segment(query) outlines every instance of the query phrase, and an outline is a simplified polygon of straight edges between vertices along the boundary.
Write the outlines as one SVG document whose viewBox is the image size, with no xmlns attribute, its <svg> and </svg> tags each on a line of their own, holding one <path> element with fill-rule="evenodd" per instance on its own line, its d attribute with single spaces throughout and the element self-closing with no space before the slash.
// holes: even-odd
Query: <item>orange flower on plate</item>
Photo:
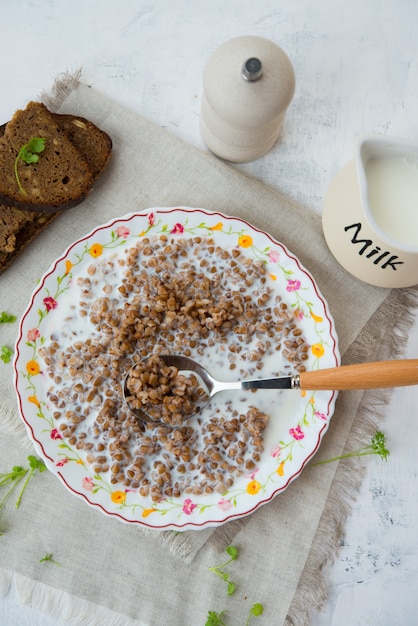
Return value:
<svg viewBox="0 0 418 626">
<path fill-rule="evenodd" d="M 90 255 L 95 258 L 100 257 L 103 252 L 103 245 L 99 243 L 93 243 L 89 250 Z"/>
<path fill-rule="evenodd" d="M 243 248 L 250 248 L 253 244 L 253 240 L 251 236 L 249 235 L 241 235 L 238 240 L 238 245 Z"/>
<path fill-rule="evenodd" d="M 37 361 L 33 360 L 31 360 L 26 363 L 26 369 L 29 375 L 33 376 L 39 374 L 40 372 L 40 367 Z"/>
<path fill-rule="evenodd" d="M 324 347 L 322 344 L 318 343 L 311 345 L 311 350 L 314 356 L 318 358 L 322 357 L 324 355 L 325 351 Z"/>
<path fill-rule="evenodd" d="M 259 492 L 261 487 L 260 483 L 256 480 L 251 480 L 247 485 L 246 489 L 247 493 L 251 495 L 255 495 Z"/>
<path fill-rule="evenodd" d="M 73 266 L 73 263 L 71 261 L 67 260 L 66 259 L 65 266 L 65 275 L 67 275 L 71 270 Z"/>
<path fill-rule="evenodd" d="M 222 230 L 223 226 L 223 224 L 222 222 L 218 222 L 215 226 L 211 227 L 210 226 L 210 230 L 214 231 L 218 231 Z"/>
<path fill-rule="evenodd" d="M 323 321 L 323 319 L 322 317 L 317 315 L 312 311 L 311 312 L 311 317 L 315 322 L 319 323 Z"/>
<path fill-rule="evenodd" d="M 279 476 L 283 476 L 284 474 L 284 466 L 285 462 L 283 460 L 279 465 L 276 471 Z"/>
<path fill-rule="evenodd" d="M 147 517 L 154 512 L 155 512 L 155 510 L 154 508 L 150 508 L 148 509 L 144 509 L 142 513 L 142 517 L 146 518 Z"/>
<path fill-rule="evenodd" d="M 38 407 L 40 407 L 40 403 L 37 397 L 38 396 L 30 396 L 26 399 L 28 399 L 28 401 L 34 404 Z"/>
<path fill-rule="evenodd" d="M 111 494 L 111 500 L 116 504 L 122 504 L 125 502 L 126 498 L 126 492 L 120 491 L 113 491 Z"/>
</svg>

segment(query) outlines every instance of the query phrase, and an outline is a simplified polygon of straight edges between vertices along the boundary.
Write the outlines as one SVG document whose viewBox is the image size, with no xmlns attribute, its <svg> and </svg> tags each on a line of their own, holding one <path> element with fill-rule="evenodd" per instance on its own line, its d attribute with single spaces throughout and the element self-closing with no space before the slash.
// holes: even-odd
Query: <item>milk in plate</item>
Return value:
<svg viewBox="0 0 418 626">
<path fill-rule="evenodd" d="M 368 196 L 370 209 L 376 222 L 387 235 L 401 243 L 418 246 L 418 158 L 409 156 L 389 156 L 387 157 L 377 157 L 369 159 L 366 165 L 366 174 L 368 190 Z"/>
</svg>

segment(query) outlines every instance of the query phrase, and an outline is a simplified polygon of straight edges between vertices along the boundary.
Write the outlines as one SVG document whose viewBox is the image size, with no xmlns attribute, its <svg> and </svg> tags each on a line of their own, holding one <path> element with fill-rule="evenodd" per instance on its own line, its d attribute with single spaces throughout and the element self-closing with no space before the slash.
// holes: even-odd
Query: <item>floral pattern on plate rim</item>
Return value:
<svg viewBox="0 0 418 626">
<path fill-rule="evenodd" d="M 183 208 L 152 209 L 148 212 L 129 214 L 98 227 L 82 239 L 76 241 L 42 278 L 21 321 L 14 363 L 15 383 L 21 414 L 33 440 L 38 445 L 51 470 L 59 476 L 70 490 L 107 514 L 116 515 L 124 521 L 135 522 L 155 528 L 181 529 L 218 524 L 249 513 L 284 489 L 302 470 L 308 459 L 316 452 L 333 411 L 336 393 L 329 392 L 318 401 L 317 392 L 295 392 L 301 394 L 301 409 L 287 435 L 274 443 L 269 452 L 269 467 L 262 473 L 258 467 L 250 474 L 236 481 L 233 487 L 224 494 L 204 497 L 167 498 L 157 503 L 142 497 L 134 490 L 113 488 L 102 476 L 93 474 L 78 452 L 65 441 L 57 428 L 47 403 L 43 398 L 42 365 L 37 352 L 46 340 L 42 333 L 45 318 L 59 308 L 60 297 L 69 287 L 78 267 L 116 248 L 124 248 L 129 241 L 148 236 L 163 234 L 184 237 L 194 236 L 224 238 L 265 264 L 272 284 L 283 284 L 285 293 L 296 318 L 308 327 L 311 337 L 309 367 L 315 369 L 337 365 L 339 361 L 336 335 L 332 317 L 312 278 L 284 246 L 262 231 L 256 229 L 241 219 L 200 209 Z M 309 432 L 313 439 L 307 452 L 302 452 Z M 77 466 L 77 471 L 64 472 L 68 465 Z M 138 233 L 137 222 L 142 226 Z"/>
</svg>

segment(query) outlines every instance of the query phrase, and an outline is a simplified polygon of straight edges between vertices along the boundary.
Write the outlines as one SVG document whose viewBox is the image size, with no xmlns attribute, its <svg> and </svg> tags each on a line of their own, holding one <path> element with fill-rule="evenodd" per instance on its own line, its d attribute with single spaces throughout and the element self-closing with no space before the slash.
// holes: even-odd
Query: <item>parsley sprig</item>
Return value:
<svg viewBox="0 0 418 626">
<path fill-rule="evenodd" d="M 230 558 L 225 562 L 217 566 L 209 567 L 209 570 L 215 573 L 219 577 L 227 583 L 227 593 L 230 595 L 235 592 L 236 586 L 229 578 L 229 574 L 223 569 L 238 558 L 238 551 L 236 547 L 230 544 L 225 550 Z M 223 618 L 225 611 L 218 612 L 209 610 L 205 626 L 227 626 Z M 251 608 L 244 626 L 248 626 L 253 617 L 261 616 L 264 610 L 263 604 L 255 603 Z"/>
<path fill-rule="evenodd" d="M 13 354 L 13 352 L 7 345 L 2 345 L 0 349 L 0 358 L 5 364 L 10 362 Z M 0 324 L 7 323 L 12 323 L 16 321 L 16 316 L 8 313 L 5 311 L 0 312 Z"/>
<path fill-rule="evenodd" d="M 0 359 L 6 364 L 10 362 L 13 355 L 13 350 L 8 347 L 9 346 L 3 345 L 1 347 Z"/>
<path fill-rule="evenodd" d="M 230 557 L 227 561 L 223 563 L 213 567 L 209 567 L 209 570 L 215 573 L 219 577 L 227 583 L 227 591 L 228 595 L 232 595 L 235 590 L 235 585 L 229 578 L 229 574 L 222 570 L 226 567 L 233 561 L 237 559 L 238 555 L 238 551 L 236 547 L 231 545 L 226 548 L 226 552 Z"/>
<path fill-rule="evenodd" d="M 226 624 L 223 620 L 223 616 L 225 613 L 225 611 L 220 611 L 222 612 L 217 613 L 214 611 L 209 611 L 208 614 L 207 620 L 205 624 L 205 626 L 227 626 Z"/>
<path fill-rule="evenodd" d="M 21 193 L 27 196 L 27 193 L 22 186 L 19 176 L 18 171 L 18 166 L 20 160 L 26 164 L 31 164 L 39 162 L 39 154 L 44 151 L 45 147 L 45 138 L 33 137 L 29 142 L 21 147 L 15 160 L 14 169 L 16 179 Z"/>
<path fill-rule="evenodd" d="M 36 471 L 43 472 L 46 468 L 44 461 L 32 455 L 28 455 L 29 467 L 25 468 L 21 466 L 14 466 L 10 472 L 0 474 L 0 487 L 9 486 L 9 488 L 2 500 L 0 500 L 0 510 L 2 509 L 8 499 L 20 483 L 25 479 L 16 502 L 16 509 L 20 506 L 23 494 L 28 485 L 29 481 Z"/>
<path fill-rule="evenodd" d="M 380 431 L 376 431 L 371 440 L 371 443 L 358 449 L 342 455 L 321 461 L 311 464 L 311 467 L 342 459 L 365 456 L 368 455 L 379 455 L 384 460 L 386 460 L 390 453 L 386 446 L 384 433 Z"/>
<path fill-rule="evenodd" d="M 223 619 L 225 612 L 226 611 L 222 611 L 218 613 L 214 611 L 209 611 L 208 613 L 207 620 L 204 626 L 228 626 Z M 245 623 L 245 626 L 249 626 L 250 622 L 253 617 L 257 617 L 262 615 L 264 609 L 263 605 L 259 603 L 255 603 L 250 609 L 248 616 Z"/>
<path fill-rule="evenodd" d="M 12 323 L 16 321 L 16 316 L 8 313 L 6 311 L 2 311 L 0 314 L 0 323 Z"/>
<path fill-rule="evenodd" d="M 256 603 L 251 607 L 245 626 L 248 626 L 253 617 L 257 617 L 262 615 L 264 609 L 263 605 L 259 603 Z"/>
<path fill-rule="evenodd" d="M 51 553 L 47 553 L 44 557 L 40 559 L 39 563 L 46 562 L 50 562 L 58 566 L 62 566 L 60 565 L 62 564 L 53 559 L 53 554 Z"/>
</svg>

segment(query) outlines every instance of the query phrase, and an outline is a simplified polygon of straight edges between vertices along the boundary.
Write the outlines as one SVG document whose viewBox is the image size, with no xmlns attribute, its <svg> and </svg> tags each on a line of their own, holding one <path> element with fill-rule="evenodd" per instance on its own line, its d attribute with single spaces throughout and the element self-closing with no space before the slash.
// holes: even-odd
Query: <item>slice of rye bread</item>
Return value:
<svg viewBox="0 0 418 626">
<path fill-rule="evenodd" d="M 0 274 L 7 268 L 18 254 L 50 223 L 62 212 L 50 213 L 22 210 L 0 204 Z M 112 142 L 109 136 L 90 121 L 78 116 L 58 114 L 53 114 L 55 119 L 67 133 L 73 143 L 80 151 L 90 166 L 95 180 L 100 176 L 110 159 L 112 151 Z M 0 139 L 5 133 L 7 124 L 2 124 L 0 128 Z"/>
<path fill-rule="evenodd" d="M 71 141 L 66 132 L 43 104 L 30 101 L 25 110 L 18 110 L 7 125 L 4 135 L 0 140 L 0 203 L 20 209 L 55 212 L 74 206 L 82 201 L 93 188 L 93 174 L 85 158 Z M 45 150 L 40 153 L 38 163 L 25 164 L 22 159 L 16 159 L 21 147 L 29 143 L 31 138 L 45 138 Z M 23 191 L 19 188 L 17 177 L 18 175 Z"/>
<path fill-rule="evenodd" d="M 77 116 L 66 114 L 55 114 L 54 116 L 58 123 L 66 132 L 68 137 L 81 153 L 87 162 L 92 172 L 94 181 L 102 173 L 109 161 L 112 153 L 112 141 L 110 137 L 87 119 Z"/>
<path fill-rule="evenodd" d="M 109 135 L 90 121 L 82 117 L 69 114 L 51 114 L 65 132 L 75 147 L 79 150 L 89 166 L 95 180 L 99 177 L 107 165 L 111 157 L 112 151 L 112 141 Z M 0 138 L 4 136 L 6 130 L 7 124 L 2 124 L 0 127 Z"/>
<path fill-rule="evenodd" d="M 0 274 L 6 269 L 23 249 L 50 223 L 61 213 L 49 213 L 31 212 L 0 205 Z"/>
</svg>

